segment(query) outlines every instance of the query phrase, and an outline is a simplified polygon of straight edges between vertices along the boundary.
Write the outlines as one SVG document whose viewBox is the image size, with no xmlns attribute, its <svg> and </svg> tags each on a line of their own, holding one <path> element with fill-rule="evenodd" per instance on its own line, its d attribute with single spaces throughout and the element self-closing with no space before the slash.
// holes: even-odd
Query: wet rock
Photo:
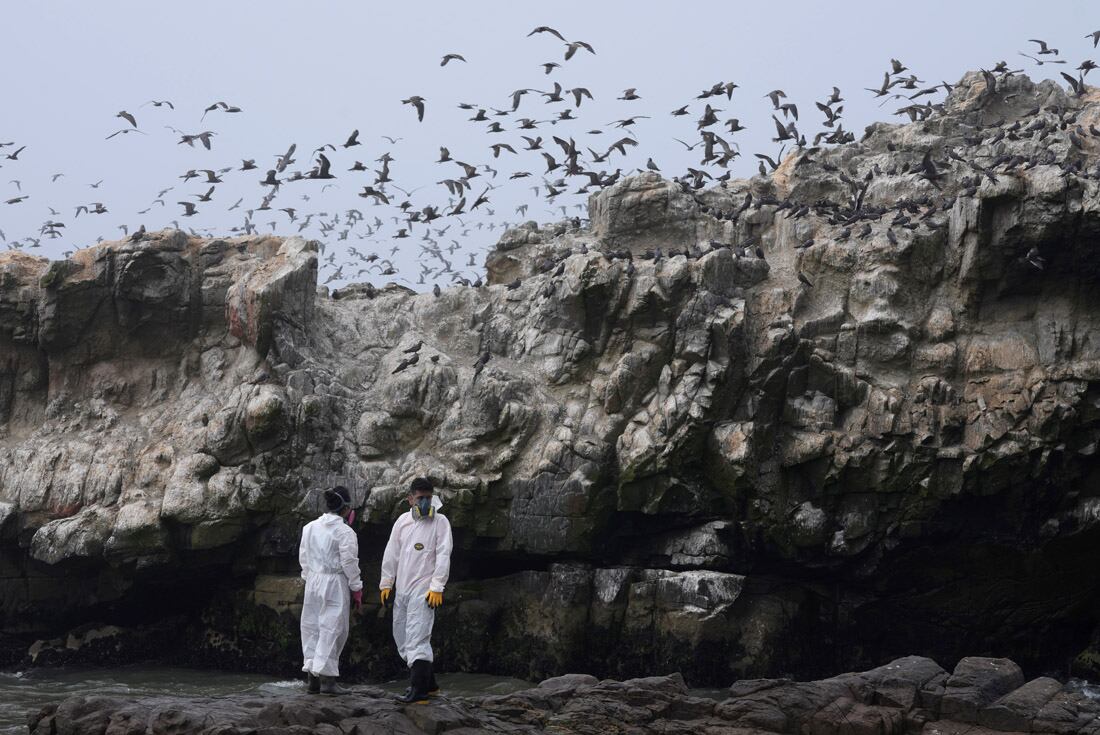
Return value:
<svg viewBox="0 0 1100 735">
<path fill-rule="evenodd" d="M 884 694 L 907 689 L 909 693 L 944 671 L 931 659 L 910 655 L 868 671 L 843 673 L 828 679 L 802 682 L 783 679 L 737 681 L 724 701 L 693 695 L 679 674 L 620 681 L 570 674 L 543 681 L 538 686 L 503 695 L 457 697 L 444 694 L 425 705 L 401 705 L 372 687 L 351 687 L 348 694 L 332 698 L 289 691 L 277 696 L 229 695 L 211 699 L 163 697 L 138 698 L 74 697 L 35 713 L 29 720 L 32 733 L 66 732 L 75 735 L 96 732 L 143 732 L 137 723 L 149 723 L 154 732 L 169 731 L 182 735 L 218 732 L 253 732 L 259 735 L 303 731 L 322 733 L 459 733 L 492 732 L 527 733 L 719 733 L 737 735 L 806 733 L 894 735 L 905 733 L 1080 733 L 1090 735 L 1100 732 L 1100 703 L 1053 680 L 1038 679 L 1005 695 L 999 702 L 1013 702 L 988 711 L 996 721 L 981 725 L 942 718 L 913 699 Z M 997 718 L 1011 710 L 1012 720 Z"/>
</svg>

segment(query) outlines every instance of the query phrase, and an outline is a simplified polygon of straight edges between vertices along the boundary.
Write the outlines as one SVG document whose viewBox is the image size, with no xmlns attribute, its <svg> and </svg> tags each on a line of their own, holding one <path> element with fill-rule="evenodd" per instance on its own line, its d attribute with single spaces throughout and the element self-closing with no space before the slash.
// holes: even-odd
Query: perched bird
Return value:
<svg viewBox="0 0 1100 735">
<path fill-rule="evenodd" d="M 1042 257 L 1037 247 L 1032 247 L 1025 256 L 1027 262 L 1038 270 L 1043 270 L 1045 267 L 1045 261 Z"/>
<path fill-rule="evenodd" d="M 391 374 L 396 374 L 418 363 L 419 359 L 419 353 L 414 353 L 408 358 L 401 361 Z"/>
<path fill-rule="evenodd" d="M 490 360 L 492 357 L 492 353 L 487 350 L 481 353 L 473 365 L 474 369 L 474 381 Z"/>
</svg>

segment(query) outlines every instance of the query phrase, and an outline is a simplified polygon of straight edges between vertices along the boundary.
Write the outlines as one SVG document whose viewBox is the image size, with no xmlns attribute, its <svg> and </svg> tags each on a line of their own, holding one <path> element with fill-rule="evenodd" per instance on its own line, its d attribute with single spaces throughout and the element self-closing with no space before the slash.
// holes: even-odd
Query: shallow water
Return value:
<svg viewBox="0 0 1100 735">
<path fill-rule="evenodd" d="M 125 696 L 171 695 L 186 696 L 215 696 L 244 693 L 274 697 L 293 691 L 305 691 L 304 681 L 284 680 L 261 675 L 164 667 L 121 667 L 108 669 L 36 669 L 25 672 L 0 672 L 0 735 L 27 734 L 27 716 L 43 705 L 81 694 Z M 532 686 L 530 682 L 504 677 L 474 674 L 438 674 L 437 678 L 444 693 L 455 696 L 469 696 L 483 694 L 505 694 Z M 407 686 L 406 679 L 378 685 L 388 691 L 401 694 Z"/>
</svg>

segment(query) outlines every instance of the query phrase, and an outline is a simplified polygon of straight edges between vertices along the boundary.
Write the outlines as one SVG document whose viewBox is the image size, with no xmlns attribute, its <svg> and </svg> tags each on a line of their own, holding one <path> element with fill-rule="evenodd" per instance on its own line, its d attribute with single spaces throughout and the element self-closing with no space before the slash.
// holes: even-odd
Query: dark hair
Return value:
<svg viewBox="0 0 1100 735">
<path fill-rule="evenodd" d="M 325 490 L 324 497 L 328 511 L 332 512 L 336 512 L 351 504 L 351 498 L 350 493 L 346 487 L 340 486 L 336 486 L 329 490 Z"/>
<path fill-rule="evenodd" d="M 434 493 L 434 488 L 430 480 L 425 477 L 415 477 L 412 481 L 409 487 L 409 494 L 411 495 L 421 491 L 425 491 L 430 493 Z"/>
</svg>

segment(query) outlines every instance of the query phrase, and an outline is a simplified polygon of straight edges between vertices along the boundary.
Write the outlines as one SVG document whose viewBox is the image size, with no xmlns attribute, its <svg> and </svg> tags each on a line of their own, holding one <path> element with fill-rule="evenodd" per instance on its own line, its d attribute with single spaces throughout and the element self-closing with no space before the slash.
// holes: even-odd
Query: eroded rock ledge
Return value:
<svg viewBox="0 0 1100 735">
<path fill-rule="evenodd" d="M 908 656 L 867 671 L 802 682 L 785 679 L 755 679 L 735 681 L 724 699 L 692 696 L 679 674 L 618 681 L 573 674 L 546 680 L 533 688 L 506 695 L 436 699 L 426 705 L 400 705 L 377 688 L 353 686 L 348 694 L 331 698 L 298 693 L 275 697 L 228 696 L 211 699 L 152 698 L 130 701 L 115 698 L 80 696 L 43 709 L 28 719 L 33 735 L 139 735 L 170 732 L 176 735 L 270 735 L 313 734 L 334 735 L 524 733 L 738 735 L 790 734 L 795 735 L 904 735 L 976 735 L 1040 733 L 1087 735 L 1100 734 L 1100 697 L 1044 676 L 1026 682 L 1019 667 L 1010 659 L 966 657 L 949 673 L 929 658 Z"/>
<path fill-rule="evenodd" d="M 996 90 L 974 73 L 962 79 L 939 114 L 909 125 L 874 124 L 857 144 L 794 152 L 773 176 L 729 181 L 697 192 L 651 174 L 632 177 L 592 196 L 589 220 L 509 231 L 488 258 L 489 286 L 447 288 L 438 298 L 393 285 L 316 293 L 317 244 L 293 238 L 198 240 L 172 230 L 81 251 L 55 264 L 18 253 L 0 253 L 0 627 L 3 658 L 44 662 L 138 655 L 143 626 L 167 625 L 177 661 L 290 672 L 296 669 L 297 542 L 301 523 L 319 509 L 316 489 L 340 481 L 366 509 L 359 542 L 369 587 L 403 487 L 417 473 L 435 478 L 456 531 L 455 577 L 439 619 L 441 667 L 540 678 L 578 669 L 620 678 L 675 668 L 694 684 L 789 672 L 805 677 L 865 667 L 911 651 L 952 661 L 965 654 L 1012 655 L 1026 669 L 1100 677 L 1100 580 L 1095 573 L 1100 531 L 1100 205 L 1097 101 L 1019 76 L 1002 77 Z M 396 671 L 385 620 L 368 613 L 355 625 L 347 671 L 383 677 Z M 180 620 L 161 619 L 167 594 Z"/>
</svg>

